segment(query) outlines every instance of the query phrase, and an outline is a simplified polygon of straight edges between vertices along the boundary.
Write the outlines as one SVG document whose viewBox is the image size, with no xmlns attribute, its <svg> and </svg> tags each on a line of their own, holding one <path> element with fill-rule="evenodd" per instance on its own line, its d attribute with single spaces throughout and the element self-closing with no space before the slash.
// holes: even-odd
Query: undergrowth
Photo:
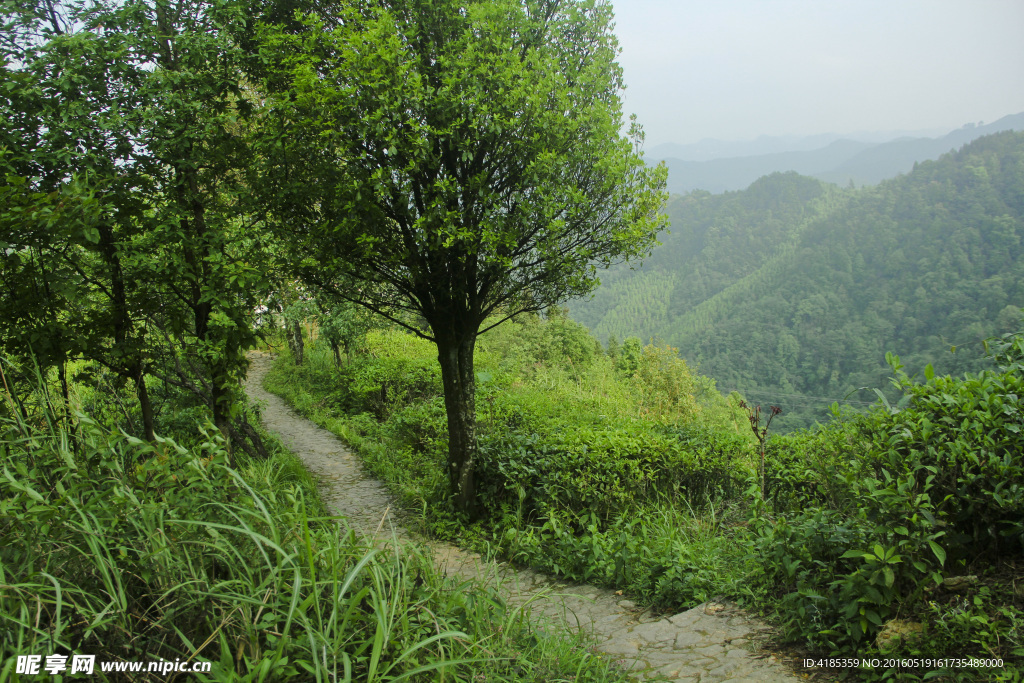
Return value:
<svg viewBox="0 0 1024 683">
<path fill-rule="evenodd" d="M 55 408 L 42 385 L 37 410 L 27 415 L 6 402 L 0 425 L 0 680 L 17 680 L 17 655 L 96 655 L 95 675 L 102 680 L 173 680 L 176 676 L 102 672 L 101 663 L 141 661 L 211 662 L 210 673 L 187 673 L 196 680 L 223 681 L 476 681 L 625 681 L 625 675 L 605 657 L 588 652 L 585 640 L 537 634 L 520 611 L 506 605 L 495 587 L 455 583 L 438 575 L 430 554 L 410 545 L 370 547 L 324 512 L 311 480 L 294 457 L 276 448 L 270 460 L 237 459 L 233 467 L 219 434 L 207 424 L 188 449 L 165 437 L 150 444 L 77 411 L 74 429 L 62 424 L 65 407 Z"/>
</svg>

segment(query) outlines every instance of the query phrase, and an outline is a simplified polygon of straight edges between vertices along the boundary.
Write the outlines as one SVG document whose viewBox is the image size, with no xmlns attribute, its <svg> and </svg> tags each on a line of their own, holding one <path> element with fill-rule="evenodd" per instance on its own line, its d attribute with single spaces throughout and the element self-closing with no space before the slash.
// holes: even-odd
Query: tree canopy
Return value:
<svg viewBox="0 0 1024 683">
<path fill-rule="evenodd" d="M 589 292 L 597 283 L 597 267 L 648 254 L 663 223 L 665 170 L 646 167 L 639 150 L 643 135 L 634 123 L 627 137 L 620 136 L 622 78 L 608 3 L 570 0 L 504 0 L 496 2 L 437 0 L 374 3 L 307 17 L 308 31 L 281 30 L 266 37 L 266 60 L 285 65 L 289 86 L 271 96 L 263 191 L 270 194 L 279 231 L 294 245 L 305 276 L 322 287 L 341 276 L 361 283 L 338 292 L 437 343 L 447 399 L 452 484 L 464 509 L 470 508 L 475 449 L 473 351 L 477 334 L 500 321 Z"/>
</svg>

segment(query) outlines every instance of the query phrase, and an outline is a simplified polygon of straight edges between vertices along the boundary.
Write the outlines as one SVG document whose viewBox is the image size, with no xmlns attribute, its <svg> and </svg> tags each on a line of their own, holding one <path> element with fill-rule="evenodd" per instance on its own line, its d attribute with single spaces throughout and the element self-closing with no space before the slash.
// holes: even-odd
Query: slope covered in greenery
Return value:
<svg viewBox="0 0 1024 683">
<path fill-rule="evenodd" d="M 590 328 L 600 337 L 637 335 L 644 339 L 655 334 L 663 335 L 666 324 L 777 257 L 795 242 L 803 225 L 809 220 L 825 214 L 844 197 L 839 190 L 818 181 L 791 173 L 778 173 L 760 179 L 747 190 L 716 195 L 700 192 L 673 198 L 666 209 L 672 223 L 672 229 L 659 237 L 662 243 L 639 269 L 618 266 L 602 275 L 602 285 L 592 299 L 571 304 L 572 316 Z"/>
<path fill-rule="evenodd" d="M 861 680 L 975 680 L 983 665 L 982 680 L 1018 680 L 1024 653 L 1024 596 L 1015 585 L 1024 541 L 1024 486 L 1022 414 L 1024 335 L 989 340 L 994 370 L 958 378 L 927 372 L 923 384 L 906 376 L 897 357 L 889 357 L 901 397 L 894 408 L 878 400 L 866 414 L 835 419 L 820 428 L 754 441 L 743 410 L 663 346 L 624 343 L 613 359 L 579 325 L 557 313 L 546 320 L 526 316 L 482 336 L 476 398 L 479 407 L 481 516 L 471 521 L 457 510 L 444 482 L 446 430 L 439 373 L 431 345 L 397 329 L 373 331 L 344 358 L 333 357 L 323 336 L 308 340 L 304 362 L 280 357 L 266 384 L 304 413 L 347 440 L 427 531 L 559 576 L 627 591 L 639 602 L 672 614 L 718 594 L 775 616 L 791 646 L 815 655 L 902 658 L 902 664 L 856 671 Z M 985 660 L 985 664 L 922 663 L 941 651 Z"/>
<path fill-rule="evenodd" d="M 623 683 L 628 678 L 619 666 L 584 649 L 580 638 L 538 631 L 490 585 L 445 578 L 430 553 L 417 545 L 375 547 L 325 509 L 312 476 L 271 434 L 263 433 L 265 460 L 230 451 L 215 428 L 155 386 L 161 435 L 152 444 L 136 436 L 140 408 L 123 386 L 72 383 L 73 404 L 63 403 L 54 372 L 32 395 L 16 397 L 0 388 L 0 668 L 0 680 L 30 680 L 16 671 L 20 656 L 35 655 L 69 669 L 74 655 L 95 656 L 93 675 L 100 681 L 158 681 L 172 671 L 198 681 L 464 681 L 480 679 L 525 683 L 580 676 L 581 680 Z M 11 363 L 0 356 L 0 377 L 11 375 Z M 130 667 L 139 663 L 163 668 L 152 673 Z M 79 363 L 77 376 L 96 369 Z M 253 417 L 253 407 L 238 405 Z"/>
<path fill-rule="evenodd" d="M 1024 232 L 1024 134 L 1003 133 L 980 139 L 937 161 L 919 164 L 913 172 L 869 189 L 841 191 L 793 174 L 765 177 L 745 191 L 714 196 L 698 193 L 675 199 L 670 208 L 673 231 L 641 270 L 614 272 L 592 301 L 572 306 L 573 314 L 601 335 L 656 335 L 680 348 L 681 354 L 725 389 L 736 389 L 756 402 L 777 403 L 785 409 L 781 427 L 801 426 L 823 416 L 832 400 L 872 401 L 874 389 L 888 386 L 885 352 L 900 349 L 912 373 L 931 361 L 942 373 L 979 369 L 979 342 L 987 336 L 1015 328 L 1024 298 L 1022 252 Z M 650 300 L 650 310 L 665 311 L 653 324 L 629 325 L 628 308 L 645 308 Z M 656 279 L 674 286 L 646 291 L 641 284 Z"/>
</svg>

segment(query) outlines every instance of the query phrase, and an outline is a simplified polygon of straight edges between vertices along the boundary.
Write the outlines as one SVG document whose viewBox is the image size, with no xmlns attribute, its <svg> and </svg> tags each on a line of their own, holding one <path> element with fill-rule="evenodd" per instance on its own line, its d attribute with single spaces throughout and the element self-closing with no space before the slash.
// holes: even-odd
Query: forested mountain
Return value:
<svg viewBox="0 0 1024 683">
<path fill-rule="evenodd" d="M 662 244 L 639 269 L 616 267 L 602 276 L 602 285 L 592 300 L 576 302 L 571 307 L 574 317 L 588 326 L 600 337 L 634 335 L 646 339 L 654 335 L 664 336 L 668 324 L 701 302 L 706 300 L 775 259 L 792 244 L 807 221 L 827 214 L 838 202 L 845 201 L 843 192 L 828 184 L 790 172 L 785 174 L 778 173 L 759 179 L 745 191 L 714 195 L 701 191 L 673 198 L 667 209 L 672 223 L 671 231 L 660 236 Z"/>
<path fill-rule="evenodd" d="M 675 198 L 668 207 L 673 229 L 642 269 L 612 271 L 593 300 L 571 306 L 572 314 L 602 336 L 658 336 L 672 344 L 703 373 L 716 378 L 720 389 L 738 389 L 755 402 L 777 403 L 787 410 L 780 425 L 792 428 L 822 417 L 832 399 L 872 401 L 874 393 L 860 388 L 887 388 L 889 371 L 883 359 L 887 350 L 899 354 L 912 373 L 931 362 L 939 372 L 960 372 L 978 367 L 982 338 L 1019 327 L 1024 297 L 1024 263 L 1021 258 L 1024 233 L 1024 134 L 1007 132 L 981 138 L 940 160 L 918 164 L 910 174 L 862 190 L 843 190 L 792 173 L 764 177 L 745 191 L 714 195 L 698 192 Z"/>
<path fill-rule="evenodd" d="M 861 140 L 835 139 L 812 149 L 801 148 L 709 159 L 701 158 L 717 149 L 728 149 L 720 146 L 684 148 L 680 146 L 660 145 L 652 158 L 665 160 L 669 170 L 668 189 L 675 193 L 684 193 L 699 189 L 717 193 L 742 189 L 759 177 L 776 172 L 794 171 L 844 186 L 852 182 L 858 186 L 873 184 L 911 170 L 915 162 L 934 159 L 979 137 L 1008 130 L 1024 130 L 1024 113 L 1004 117 L 990 124 L 977 126 L 970 124 L 941 137 L 904 137 L 880 143 Z M 672 156 L 673 149 L 680 153 L 688 151 L 697 158 L 687 159 Z M 761 148 L 773 149 L 767 141 Z M 755 144 L 748 149 L 759 149 Z"/>
<path fill-rule="evenodd" d="M 899 139 L 867 148 L 831 170 L 812 173 L 815 177 L 842 185 L 852 182 L 857 185 L 874 184 L 898 174 L 911 171 L 915 163 L 927 160 L 933 160 L 948 152 L 983 136 L 1010 130 L 1024 131 L 1024 112 L 1002 118 L 990 124 L 977 126 L 970 124 L 941 137 L 933 138 L 911 138 Z"/>
</svg>

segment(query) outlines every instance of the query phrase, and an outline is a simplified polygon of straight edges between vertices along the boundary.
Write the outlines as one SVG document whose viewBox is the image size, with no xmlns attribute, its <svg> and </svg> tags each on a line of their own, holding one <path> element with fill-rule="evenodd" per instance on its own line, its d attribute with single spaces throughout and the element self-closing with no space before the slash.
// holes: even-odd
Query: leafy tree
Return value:
<svg viewBox="0 0 1024 683">
<path fill-rule="evenodd" d="M 378 320 L 371 311 L 324 292 L 316 298 L 318 310 L 317 318 L 321 331 L 331 347 L 336 365 L 341 366 L 341 355 L 343 351 L 347 355 L 363 346 L 367 332 L 373 328 Z"/>
<path fill-rule="evenodd" d="M 238 379 L 245 366 L 244 350 L 253 340 L 250 321 L 253 299 L 264 277 L 247 262 L 259 247 L 242 179 L 250 160 L 244 124 L 251 107 L 241 82 L 241 58 L 231 31 L 245 20 L 241 5 L 222 1 L 165 3 L 131 0 L 125 2 L 5 4 L 4 25 L 17 28 L 15 38 L 3 44 L 6 64 L 0 74 L 6 99 L 0 103 L 6 114 L 0 135 L 0 160 L 5 179 L 0 195 L 10 200 L 0 211 L 4 259 L 0 266 L 3 300 L 0 326 L 14 347 L 28 341 L 43 364 L 61 367 L 65 360 L 81 356 L 99 362 L 137 384 L 147 435 L 152 439 L 152 417 L 145 394 L 145 375 L 154 373 L 205 400 L 220 431 L 230 436 Z"/>
<path fill-rule="evenodd" d="M 0 268 L 4 313 L 0 318 L 5 350 L 14 357 L 32 355 L 41 368 L 57 367 L 66 388 L 64 369 L 67 359 L 82 356 L 101 362 L 119 375 L 136 381 L 146 435 L 152 438 L 152 410 L 147 394 L 135 288 L 131 286 L 130 243 L 138 233 L 139 205 L 131 199 L 145 181 L 127 161 L 133 145 L 123 126 L 117 125 L 118 109 L 131 110 L 143 105 L 136 93 L 115 87 L 124 66 L 101 58 L 98 64 L 88 61 L 98 53 L 90 35 L 70 34 L 76 12 L 56 3 L 5 7 L 4 23 L 14 34 L 2 47 L 6 63 L 2 69 L 4 122 L 0 158 L 5 183 L 0 189 L 4 201 L 0 216 L 4 255 Z"/>
<path fill-rule="evenodd" d="M 497 323 L 587 293 L 597 284 L 596 267 L 647 254 L 664 219 L 658 213 L 664 199 L 665 170 L 646 167 L 638 150 L 643 136 L 634 121 L 628 139 L 620 137 L 622 75 L 618 65 L 609 4 L 571 0 L 432 1 L 396 0 L 309 17 L 310 32 L 298 35 L 282 30 L 266 39 L 268 60 L 288 65 L 293 86 L 273 100 L 268 121 L 279 122 L 267 139 L 268 173 L 261 187 L 278 198 L 275 209 L 283 234 L 305 255 L 304 276 L 326 288 L 339 275 L 363 283 L 361 287 L 336 290 L 340 296 L 364 305 L 437 344 L 448 421 L 450 485 L 461 510 L 471 511 L 475 494 L 476 441 L 474 348 L 486 318 L 497 315 Z"/>
<path fill-rule="evenodd" d="M 606 352 L 609 358 L 616 362 L 620 351 L 620 345 L 615 334 L 614 333 L 609 335 Z"/>
<path fill-rule="evenodd" d="M 624 341 L 616 362 L 616 368 L 626 376 L 632 376 L 638 371 L 643 353 L 643 345 L 640 339 L 636 337 L 627 337 Z"/>
</svg>

